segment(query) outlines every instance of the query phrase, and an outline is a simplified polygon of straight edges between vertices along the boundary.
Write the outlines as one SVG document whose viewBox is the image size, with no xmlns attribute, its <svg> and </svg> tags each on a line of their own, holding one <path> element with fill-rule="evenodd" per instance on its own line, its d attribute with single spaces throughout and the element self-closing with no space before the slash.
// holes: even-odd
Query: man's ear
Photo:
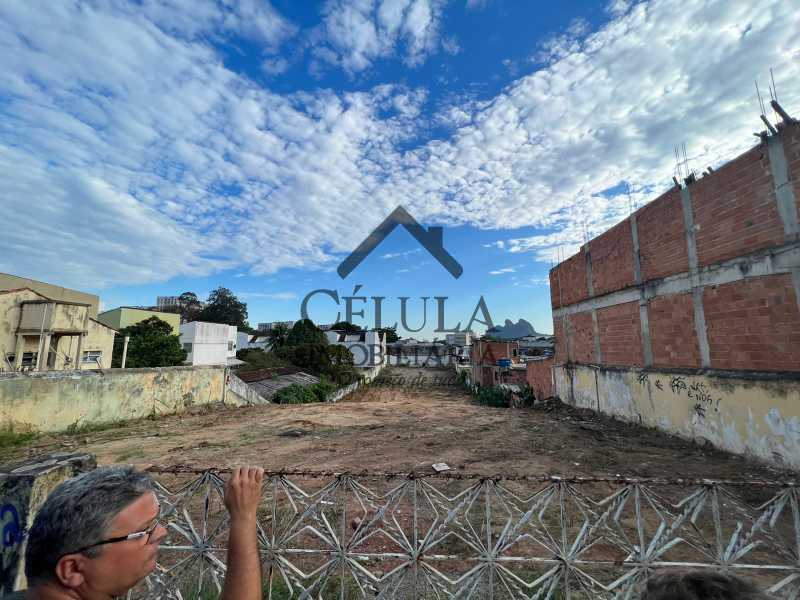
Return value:
<svg viewBox="0 0 800 600">
<path fill-rule="evenodd" d="M 80 587 L 84 582 L 84 578 L 85 556 L 78 554 L 69 554 L 60 558 L 55 568 L 56 579 L 65 587 L 72 589 Z"/>
</svg>

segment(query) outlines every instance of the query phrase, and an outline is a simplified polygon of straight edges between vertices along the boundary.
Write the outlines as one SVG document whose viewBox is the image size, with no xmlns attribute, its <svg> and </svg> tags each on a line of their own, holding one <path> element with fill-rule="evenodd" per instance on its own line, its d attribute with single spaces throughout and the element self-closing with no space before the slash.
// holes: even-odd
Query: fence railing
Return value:
<svg viewBox="0 0 800 600">
<path fill-rule="evenodd" d="M 454 473 L 431 475 L 384 473 L 337 474 L 294 471 L 267 474 L 258 521 L 258 541 L 263 560 L 264 598 L 635 598 L 646 579 L 656 572 L 699 568 L 725 571 L 747 579 L 775 597 L 795 598 L 800 595 L 800 507 L 794 482 L 542 477 L 499 476 L 490 478 Z M 168 533 L 160 551 L 157 571 L 130 594 L 129 598 L 217 598 L 224 578 L 228 529 L 222 494 L 224 474 L 177 468 L 154 468 Z"/>
</svg>

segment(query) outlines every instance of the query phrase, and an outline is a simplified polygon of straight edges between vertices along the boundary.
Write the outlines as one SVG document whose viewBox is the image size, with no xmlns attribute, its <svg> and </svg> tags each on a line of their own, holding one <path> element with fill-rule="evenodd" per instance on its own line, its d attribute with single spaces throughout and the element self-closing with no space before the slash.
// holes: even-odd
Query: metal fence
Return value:
<svg viewBox="0 0 800 600">
<path fill-rule="evenodd" d="M 648 576 L 661 571 L 699 568 L 725 571 L 750 580 L 776 598 L 800 597 L 800 513 L 795 482 L 735 481 L 636 480 L 620 478 L 484 477 L 455 474 L 425 475 L 382 473 L 337 474 L 333 473 L 281 472 L 268 474 L 258 517 L 258 540 L 263 561 L 264 598 L 515 598 L 635 598 Z M 223 500 L 223 476 L 219 473 L 157 468 L 158 491 L 169 533 L 161 547 L 158 569 L 128 598 L 217 598 L 224 578 L 228 529 Z"/>
</svg>

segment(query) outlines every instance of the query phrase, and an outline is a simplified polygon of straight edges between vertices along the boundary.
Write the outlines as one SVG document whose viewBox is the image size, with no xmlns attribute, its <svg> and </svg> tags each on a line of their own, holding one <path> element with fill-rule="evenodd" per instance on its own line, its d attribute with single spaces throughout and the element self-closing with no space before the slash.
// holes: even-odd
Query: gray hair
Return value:
<svg viewBox="0 0 800 600">
<path fill-rule="evenodd" d="M 38 512 L 28 533 L 25 561 L 25 574 L 30 582 L 53 580 L 54 570 L 60 558 L 79 549 L 102 541 L 106 536 L 114 519 L 122 510 L 144 494 L 154 490 L 150 474 L 135 470 L 130 465 L 99 468 L 63 482 L 52 491 Z M 83 551 L 86 556 L 95 557 L 102 551 L 102 546 Z"/>
<path fill-rule="evenodd" d="M 749 582 L 731 574 L 705 570 L 684 572 L 669 572 L 657 574 L 649 579 L 645 589 L 640 596 L 640 600 L 768 600 L 767 596 L 759 592 L 756 587 Z"/>
</svg>

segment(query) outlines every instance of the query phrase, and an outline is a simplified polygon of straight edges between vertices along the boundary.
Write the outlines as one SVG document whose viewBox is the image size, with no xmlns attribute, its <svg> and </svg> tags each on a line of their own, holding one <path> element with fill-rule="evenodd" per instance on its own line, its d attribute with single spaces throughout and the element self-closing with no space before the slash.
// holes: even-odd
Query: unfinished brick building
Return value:
<svg viewBox="0 0 800 600">
<path fill-rule="evenodd" d="M 763 136 L 760 144 L 699 179 L 688 178 L 581 248 L 579 252 L 550 271 L 551 297 L 557 341 L 554 363 L 555 391 L 563 400 L 661 428 L 686 437 L 706 439 L 721 448 L 800 468 L 800 227 L 800 124 L 785 119 L 776 132 Z"/>
</svg>

